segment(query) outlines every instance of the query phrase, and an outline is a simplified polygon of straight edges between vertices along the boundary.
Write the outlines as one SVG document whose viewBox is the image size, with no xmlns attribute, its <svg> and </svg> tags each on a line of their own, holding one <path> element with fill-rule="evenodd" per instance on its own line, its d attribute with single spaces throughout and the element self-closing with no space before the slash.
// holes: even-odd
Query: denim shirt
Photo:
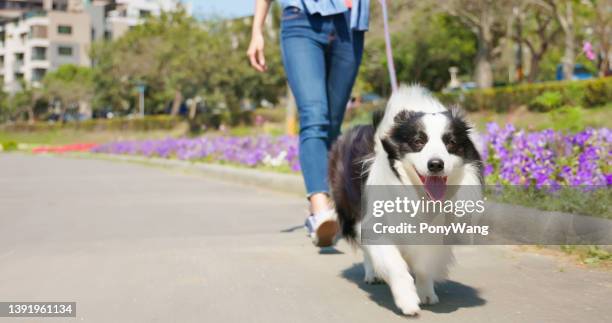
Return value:
<svg viewBox="0 0 612 323">
<path fill-rule="evenodd" d="M 309 14 L 313 14 L 318 13 L 324 16 L 332 15 L 346 12 L 348 9 L 345 4 L 345 0 L 279 0 L 282 9 L 293 6 L 305 11 Z M 368 30 L 369 20 L 369 10 L 370 0 L 352 0 L 351 23 L 351 28 L 356 30 L 363 31 Z"/>
</svg>

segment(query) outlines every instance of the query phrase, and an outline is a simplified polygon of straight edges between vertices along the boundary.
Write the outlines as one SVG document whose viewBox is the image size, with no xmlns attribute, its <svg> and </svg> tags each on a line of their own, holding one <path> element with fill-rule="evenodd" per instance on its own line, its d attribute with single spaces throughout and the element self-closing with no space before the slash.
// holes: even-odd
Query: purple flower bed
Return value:
<svg viewBox="0 0 612 323">
<path fill-rule="evenodd" d="M 486 144 L 483 154 L 485 162 L 485 175 L 489 184 L 525 185 L 539 187 L 548 186 L 553 187 L 591 185 L 601 186 L 612 185 L 612 131 L 606 128 L 596 129 L 589 129 L 573 134 L 565 134 L 552 130 L 546 130 L 535 132 L 526 132 L 522 130 L 516 130 L 510 123 L 503 128 L 494 123 L 487 124 L 487 131 L 484 138 Z"/>
<path fill-rule="evenodd" d="M 567 185 L 571 186 L 586 185 L 612 185 L 612 131 L 606 128 L 598 129 L 589 129 L 573 134 L 565 134 L 551 130 L 532 132 L 517 130 L 510 124 L 503 127 L 493 123 L 488 125 L 483 139 L 486 143 L 483 154 L 485 162 L 485 172 L 488 184 L 533 185 L 537 187 Z M 98 146 L 91 151 L 100 153 L 141 155 L 188 160 L 201 160 L 213 162 L 228 162 L 253 167 L 266 165 L 274 167 L 287 166 L 294 171 L 299 171 L 298 148 L 297 138 L 289 136 L 274 137 L 261 135 L 253 137 L 240 137 L 214 136 L 189 139 L 172 139 L 133 141 L 119 141 Z"/>
<path fill-rule="evenodd" d="M 287 136 L 274 137 L 261 135 L 253 137 L 212 136 L 208 137 L 172 139 L 133 141 L 119 141 L 101 145 L 93 148 L 92 152 L 100 153 L 115 154 L 144 155 L 148 157 L 177 158 L 183 160 L 201 160 L 213 162 L 228 162 L 252 167 L 266 165 L 276 167 L 287 165 L 292 171 L 300 171 L 298 156 L 298 144 L 295 137 Z"/>
</svg>

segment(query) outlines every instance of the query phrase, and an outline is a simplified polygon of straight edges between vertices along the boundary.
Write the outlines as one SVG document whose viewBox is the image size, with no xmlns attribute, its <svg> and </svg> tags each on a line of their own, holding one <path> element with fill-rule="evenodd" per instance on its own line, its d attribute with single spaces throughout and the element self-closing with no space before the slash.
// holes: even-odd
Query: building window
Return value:
<svg viewBox="0 0 612 323">
<path fill-rule="evenodd" d="M 68 0 L 56 0 L 52 2 L 52 9 L 56 11 L 67 11 L 68 7 Z"/>
<path fill-rule="evenodd" d="M 64 34 L 68 35 L 72 34 L 72 27 L 67 25 L 59 25 L 57 28 L 58 34 Z"/>
<path fill-rule="evenodd" d="M 73 53 L 72 47 L 66 46 L 59 46 L 58 49 L 58 54 L 61 56 L 72 56 L 72 51 Z"/>
<path fill-rule="evenodd" d="M 140 10 L 139 13 L 140 18 L 146 18 L 151 16 L 151 11 L 147 10 Z"/>
<path fill-rule="evenodd" d="M 37 68 L 32 70 L 32 81 L 39 82 L 43 79 L 46 73 L 46 69 L 43 69 Z"/>
<path fill-rule="evenodd" d="M 46 48 L 44 47 L 33 47 L 32 56 L 32 60 L 46 60 Z"/>
</svg>

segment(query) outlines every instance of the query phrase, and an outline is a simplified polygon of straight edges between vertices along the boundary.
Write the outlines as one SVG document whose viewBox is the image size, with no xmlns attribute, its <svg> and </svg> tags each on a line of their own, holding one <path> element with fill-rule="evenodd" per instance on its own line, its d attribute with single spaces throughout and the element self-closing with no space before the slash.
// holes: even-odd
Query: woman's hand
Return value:
<svg viewBox="0 0 612 323">
<path fill-rule="evenodd" d="M 260 72 L 264 72 L 268 69 L 265 62 L 264 49 L 264 38 L 262 33 L 254 31 L 252 35 L 251 41 L 249 47 L 247 51 L 247 55 L 249 58 L 251 66 Z"/>
</svg>

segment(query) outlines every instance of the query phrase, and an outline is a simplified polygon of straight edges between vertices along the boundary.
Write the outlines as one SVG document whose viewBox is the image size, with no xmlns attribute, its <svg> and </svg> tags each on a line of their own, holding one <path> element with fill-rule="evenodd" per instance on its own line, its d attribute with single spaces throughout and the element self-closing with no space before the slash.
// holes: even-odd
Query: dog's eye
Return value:
<svg viewBox="0 0 612 323">
<path fill-rule="evenodd" d="M 456 140 L 454 138 L 450 138 L 448 142 L 449 145 L 453 146 L 457 144 Z"/>
<path fill-rule="evenodd" d="M 425 141 L 424 140 L 420 138 L 417 138 L 413 141 L 414 145 L 419 146 L 423 146 L 425 145 Z"/>
</svg>

